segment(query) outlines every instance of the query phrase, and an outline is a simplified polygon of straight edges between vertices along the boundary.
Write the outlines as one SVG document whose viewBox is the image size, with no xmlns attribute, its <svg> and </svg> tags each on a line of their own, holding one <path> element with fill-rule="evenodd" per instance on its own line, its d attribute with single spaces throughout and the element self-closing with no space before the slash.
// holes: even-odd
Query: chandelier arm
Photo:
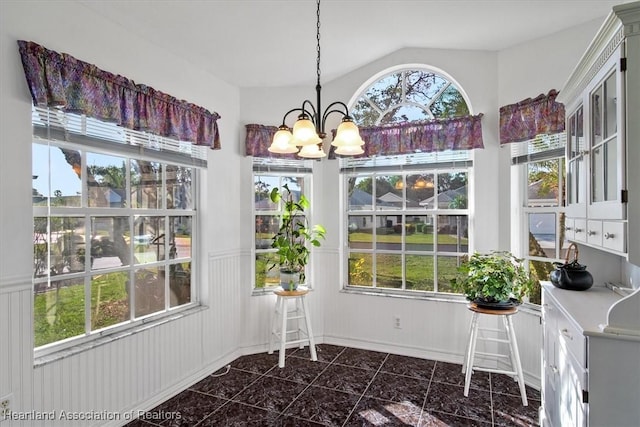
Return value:
<svg viewBox="0 0 640 427">
<path fill-rule="evenodd" d="M 345 117 L 351 119 L 347 105 L 344 102 L 337 101 L 330 104 L 324 112 L 322 119 L 322 129 L 324 129 L 328 116 L 333 113 L 340 113 Z M 344 111 L 337 109 L 331 109 L 335 106 L 340 106 L 344 108 Z"/>
<path fill-rule="evenodd" d="M 304 104 L 310 101 L 306 100 L 303 104 L 303 107 L 294 108 L 288 111 L 283 117 L 282 124 L 283 126 L 287 126 L 285 122 L 289 114 L 293 113 L 294 112 L 299 112 L 306 115 L 315 114 L 315 110 L 314 109 L 312 113 L 304 108 Z M 313 105 L 310 106 L 313 108 Z"/>
</svg>

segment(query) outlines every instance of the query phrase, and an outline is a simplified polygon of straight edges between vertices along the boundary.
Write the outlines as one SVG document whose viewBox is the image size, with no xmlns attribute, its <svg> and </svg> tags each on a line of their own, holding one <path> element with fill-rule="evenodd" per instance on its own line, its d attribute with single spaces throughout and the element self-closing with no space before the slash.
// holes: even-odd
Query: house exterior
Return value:
<svg viewBox="0 0 640 427">
<path fill-rule="evenodd" d="M 0 4 L 0 242 L 0 397 L 11 396 L 13 411 L 69 411 L 120 414 L 152 408 L 178 391 L 242 355 L 265 351 L 269 336 L 266 328 L 274 301 L 273 295 L 253 296 L 249 288 L 252 240 L 252 200 L 251 159 L 241 155 L 242 128 L 245 123 L 278 123 L 281 113 L 305 98 L 309 88 L 291 87 L 250 89 L 236 87 L 175 55 L 76 2 L 31 2 L 9 1 Z M 201 305 L 171 320 L 113 340 L 103 340 L 76 351 L 36 360 L 33 353 L 32 216 L 33 189 L 31 167 L 31 103 L 16 45 L 17 39 L 32 40 L 155 87 L 220 113 L 221 150 L 210 152 L 200 194 L 202 220 L 198 228 L 201 238 L 197 265 Z M 485 149 L 474 152 L 474 174 L 478 178 L 468 190 L 477 204 L 473 216 L 475 250 L 482 251 L 509 247 L 511 220 L 508 154 L 498 146 L 498 107 L 561 87 L 602 21 L 597 19 L 546 37 L 499 51 L 452 50 L 432 48 L 403 48 L 323 85 L 328 96 L 349 99 L 370 76 L 400 64 L 426 63 L 455 75 L 471 99 L 475 111 L 484 112 L 483 127 Z M 413 356 L 461 362 L 470 316 L 464 304 L 340 293 L 340 244 L 339 194 L 340 180 L 337 162 L 319 162 L 314 165 L 314 193 L 322 198 L 314 203 L 316 220 L 327 227 L 327 240 L 314 254 L 314 293 L 309 300 L 317 342 L 351 344 Z M 526 380 L 532 384 L 540 381 L 540 319 L 537 313 L 521 313 L 515 323 Z M 640 282 L 638 267 L 625 265 L 614 255 L 603 255 L 588 249 L 580 253 L 598 280 L 628 270 Z M 68 425 L 121 425 L 125 419 L 113 416 L 109 419 L 72 421 Z M 391 319 L 396 312 L 404 314 L 402 334 L 392 328 Z M 45 423 L 14 421 L 6 426 L 37 426 Z M 385 201 L 393 204 L 393 197 L 385 195 Z M 114 193 L 111 202 L 119 201 Z"/>
</svg>

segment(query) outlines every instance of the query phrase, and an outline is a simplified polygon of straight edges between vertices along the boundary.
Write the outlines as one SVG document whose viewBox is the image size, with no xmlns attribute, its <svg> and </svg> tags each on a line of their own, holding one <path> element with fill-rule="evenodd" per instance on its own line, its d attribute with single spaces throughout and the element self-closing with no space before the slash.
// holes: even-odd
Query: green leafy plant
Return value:
<svg viewBox="0 0 640 427">
<path fill-rule="evenodd" d="M 467 260 L 457 268 L 457 275 L 451 282 L 454 290 L 461 292 L 471 301 L 479 301 L 491 303 L 506 302 L 513 299 L 520 303 L 525 295 L 529 294 L 534 288 L 535 282 L 524 267 L 523 260 L 506 251 L 494 251 L 488 254 L 475 253 Z"/>
<path fill-rule="evenodd" d="M 270 194 L 270 200 L 274 203 L 283 203 L 283 212 L 281 218 L 281 224 L 278 231 L 273 237 L 271 246 L 277 249 L 278 263 L 282 271 L 289 273 L 299 273 L 301 283 L 305 278 L 304 268 L 308 263 L 310 252 L 309 244 L 316 247 L 321 245 L 320 239 L 325 239 L 326 229 L 320 225 L 309 226 L 307 218 L 304 214 L 306 210 L 310 208 L 310 201 L 301 193 L 299 200 L 295 201 L 287 183 L 281 189 L 275 187 Z M 275 268 L 276 263 L 269 268 Z"/>
</svg>

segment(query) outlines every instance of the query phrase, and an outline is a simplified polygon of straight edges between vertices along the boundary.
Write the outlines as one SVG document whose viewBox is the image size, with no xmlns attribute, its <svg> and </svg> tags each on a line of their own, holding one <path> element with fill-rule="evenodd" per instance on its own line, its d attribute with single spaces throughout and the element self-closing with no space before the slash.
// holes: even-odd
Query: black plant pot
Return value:
<svg viewBox="0 0 640 427">
<path fill-rule="evenodd" d="M 501 310 L 505 310 L 510 309 L 521 304 L 516 300 L 517 299 L 512 298 L 506 301 L 497 301 L 492 298 L 477 298 L 473 300 L 477 307 L 488 309 Z"/>
</svg>

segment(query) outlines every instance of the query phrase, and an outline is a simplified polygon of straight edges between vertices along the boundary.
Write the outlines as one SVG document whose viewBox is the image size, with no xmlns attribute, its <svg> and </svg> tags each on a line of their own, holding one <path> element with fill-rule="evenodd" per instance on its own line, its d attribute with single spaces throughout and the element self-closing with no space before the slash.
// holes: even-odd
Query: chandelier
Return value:
<svg viewBox="0 0 640 427">
<path fill-rule="evenodd" d="M 360 136 L 358 127 L 354 122 L 345 103 L 338 101 L 332 103 L 321 113 L 320 57 L 320 0 L 317 0 L 317 24 L 316 28 L 317 42 L 316 49 L 317 53 L 316 66 L 317 75 L 316 94 L 316 106 L 310 100 L 304 100 L 301 107 L 289 110 L 284 116 L 282 123 L 279 127 L 268 150 L 273 153 L 297 153 L 299 157 L 312 158 L 321 158 L 327 156 L 322 147 L 322 141 L 326 137 L 325 126 L 327 117 L 333 113 L 338 113 L 343 115 L 342 121 L 338 127 L 331 145 L 337 148 L 334 152 L 338 155 L 347 156 L 362 154 L 364 142 Z M 293 112 L 298 112 L 297 120 L 294 124 L 293 129 L 289 128 L 285 123 L 288 116 Z"/>
</svg>

